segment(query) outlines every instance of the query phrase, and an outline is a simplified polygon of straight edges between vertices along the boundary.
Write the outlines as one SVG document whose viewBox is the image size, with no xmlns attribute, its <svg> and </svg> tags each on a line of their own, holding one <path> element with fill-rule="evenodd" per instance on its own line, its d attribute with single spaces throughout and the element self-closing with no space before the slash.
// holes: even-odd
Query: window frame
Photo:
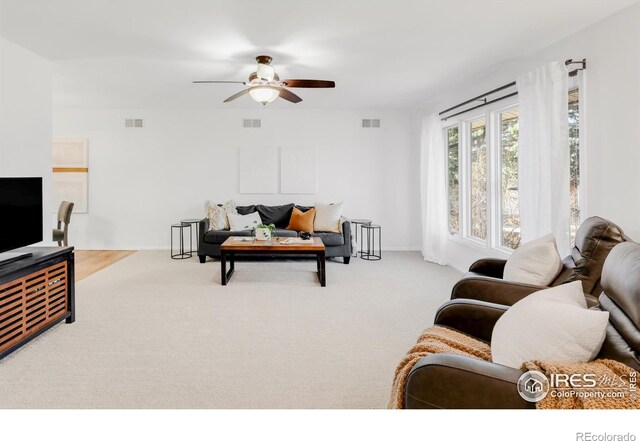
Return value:
<svg viewBox="0 0 640 441">
<path fill-rule="evenodd" d="M 465 184 L 463 188 L 464 195 L 463 210 L 462 206 L 460 211 L 463 215 L 464 223 L 463 238 L 480 246 L 484 247 L 491 242 L 491 236 L 492 236 L 490 223 L 491 203 L 490 199 L 491 177 L 492 164 L 490 143 L 491 139 L 490 133 L 492 129 L 492 124 L 485 111 L 481 113 L 474 113 L 472 117 L 464 118 L 462 122 L 464 137 L 463 146 L 464 157 L 463 161 L 458 160 L 465 165 L 465 172 L 462 180 Z M 472 192 L 471 188 L 472 178 L 472 156 L 471 147 L 472 123 L 479 119 L 484 119 L 485 127 L 485 143 L 487 168 L 486 175 L 486 185 L 485 192 L 487 201 L 486 204 L 487 209 L 485 214 L 487 222 L 487 235 L 486 239 L 482 239 L 472 234 Z"/>
<path fill-rule="evenodd" d="M 503 256 L 509 256 L 514 250 L 501 244 L 502 236 L 502 159 L 500 114 L 519 107 L 518 97 L 514 96 L 509 98 L 444 121 L 442 128 L 447 140 L 446 146 L 448 150 L 448 129 L 458 126 L 458 181 L 459 187 L 458 232 L 452 233 L 448 230 L 449 239 L 486 253 Z M 482 240 L 471 235 L 471 153 L 470 149 L 471 121 L 484 117 L 486 126 L 487 170 L 487 240 Z M 588 176 L 586 167 L 588 154 L 586 138 L 587 130 L 586 126 L 588 103 L 588 91 L 585 70 L 579 70 L 577 76 L 569 79 L 569 90 L 579 89 L 579 146 L 580 156 L 579 165 L 580 183 L 578 201 L 580 209 L 580 223 L 586 219 L 588 211 L 587 200 Z M 446 184 L 447 194 L 447 226 L 449 223 L 450 203 L 448 169 L 448 151 L 447 154 L 447 180 Z"/>
<path fill-rule="evenodd" d="M 459 124 L 446 124 L 445 120 L 442 129 L 442 135 L 445 142 L 446 156 L 447 160 L 445 165 L 446 169 L 445 178 L 446 176 L 447 214 L 447 232 L 452 236 L 459 236 L 461 229 L 461 214 L 460 210 L 461 206 L 460 196 L 461 192 L 461 147 L 460 138 L 461 134 Z M 450 222 L 449 224 L 451 209 L 451 201 L 449 195 L 450 184 L 449 175 L 449 144 L 448 140 L 449 132 L 452 128 L 458 128 L 458 230 L 454 232 L 450 230 Z"/>
<path fill-rule="evenodd" d="M 501 126 L 501 114 L 514 109 L 519 109 L 519 104 L 516 100 L 516 102 L 492 111 L 492 117 L 494 120 L 494 130 L 492 140 L 494 156 L 496 156 L 493 163 L 495 168 L 493 178 L 494 183 L 493 190 L 493 207 L 494 205 L 493 217 L 496 221 L 490 227 L 493 231 L 494 242 L 492 248 L 508 254 L 513 253 L 513 249 L 502 245 L 502 234 L 503 230 L 502 225 L 502 147 L 501 138 L 502 140 Z M 518 114 L 518 121 L 520 117 Z"/>
<path fill-rule="evenodd" d="M 501 178 L 501 164 L 500 139 L 500 113 L 518 107 L 519 103 L 516 96 L 492 104 L 444 121 L 442 128 L 446 140 L 449 128 L 458 126 L 458 166 L 459 200 L 458 220 L 459 230 L 456 234 L 449 232 L 449 239 L 482 251 L 504 256 L 510 255 L 514 250 L 500 245 L 500 240 Z M 487 201 L 487 239 L 483 240 L 471 235 L 471 123 L 480 118 L 484 118 L 486 126 L 487 172 L 486 187 Z M 447 207 L 450 211 L 448 167 L 448 153 L 446 166 L 447 170 Z M 449 211 L 447 211 L 447 226 L 449 223 Z"/>
</svg>

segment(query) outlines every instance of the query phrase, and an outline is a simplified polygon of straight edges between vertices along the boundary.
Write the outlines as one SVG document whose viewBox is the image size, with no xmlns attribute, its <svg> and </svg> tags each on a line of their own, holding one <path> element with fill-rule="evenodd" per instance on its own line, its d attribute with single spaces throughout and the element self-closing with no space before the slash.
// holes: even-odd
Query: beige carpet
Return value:
<svg viewBox="0 0 640 441">
<path fill-rule="evenodd" d="M 61 324 L 0 362 L 0 408 L 381 408 L 386 406 L 395 366 L 423 329 L 431 324 L 437 307 L 446 300 L 459 273 L 453 269 L 425 263 L 417 252 L 386 252 L 378 263 L 352 259 L 350 265 L 327 261 L 327 288 L 321 288 L 316 280 L 314 261 L 240 262 L 228 287 L 220 286 L 219 263 L 210 261 L 203 265 L 196 260 L 172 261 L 167 252 L 141 251 L 77 283 L 77 320 L 73 325 Z"/>
</svg>

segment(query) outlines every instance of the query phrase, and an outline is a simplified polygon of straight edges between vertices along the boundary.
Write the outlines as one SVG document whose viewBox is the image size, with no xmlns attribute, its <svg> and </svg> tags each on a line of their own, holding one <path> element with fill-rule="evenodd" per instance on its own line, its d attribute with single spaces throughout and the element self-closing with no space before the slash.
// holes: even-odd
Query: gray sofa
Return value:
<svg viewBox="0 0 640 441">
<path fill-rule="evenodd" d="M 299 232 L 285 229 L 288 225 L 294 206 L 304 212 L 312 207 L 300 206 L 293 204 L 277 206 L 253 205 L 236 207 L 238 213 L 244 215 L 258 211 L 264 224 L 274 224 L 276 228 L 276 236 L 281 237 L 297 237 Z M 205 263 L 207 256 L 214 258 L 220 258 L 220 246 L 229 236 L 252 236 L 252 231 L 209 230 L 209 218 L 203 218 L 199 224 L 199 234 L 198 255 L 201 263 Z M 321 238 L 326 248 L 325 253 L 326 257 L 342 257 L 344 264 L 349 264 L 351 253 L 351 239 L 350 222 L 344 217 L 341 222 L 341 232 L 313 232 L 313 236 Z"/>
</svg>

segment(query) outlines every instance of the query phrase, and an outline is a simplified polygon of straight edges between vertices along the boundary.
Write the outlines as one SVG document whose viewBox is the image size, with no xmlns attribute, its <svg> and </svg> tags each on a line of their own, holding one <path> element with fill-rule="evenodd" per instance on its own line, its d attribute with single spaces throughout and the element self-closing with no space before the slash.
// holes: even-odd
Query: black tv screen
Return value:
<svg viewBox="0 0 640 441">
<path fill-rule="evenodd" d="M 0 176 L 0 253 L 42 241 L 43 225 L 42 184 L 42 178 L 38 177 L 5 178 Z"/>
</svg>

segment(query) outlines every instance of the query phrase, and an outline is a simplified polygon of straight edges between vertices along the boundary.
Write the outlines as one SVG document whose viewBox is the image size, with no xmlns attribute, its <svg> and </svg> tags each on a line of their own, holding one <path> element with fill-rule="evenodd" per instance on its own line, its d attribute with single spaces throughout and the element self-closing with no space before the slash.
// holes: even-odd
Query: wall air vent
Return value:
<svg viewBox="0 0 640 441">
<path fill-rule="evenodd" d="M 141 119 L 126 119 L 125 122 L 125 127 L 128 128 L 142 128 L 143 126 L 143 120 Z"/>
<path fill-rule="evenodd" d="M 244 119 L 243 122 L 243 127 L 246 128 L 261 128 L 261 120 L 259 119 Z"/>
<path fill-rule="evenodd" d="M 362 128 L 380 128 L 380 119 L 362 119 Z"/>
</svg>

